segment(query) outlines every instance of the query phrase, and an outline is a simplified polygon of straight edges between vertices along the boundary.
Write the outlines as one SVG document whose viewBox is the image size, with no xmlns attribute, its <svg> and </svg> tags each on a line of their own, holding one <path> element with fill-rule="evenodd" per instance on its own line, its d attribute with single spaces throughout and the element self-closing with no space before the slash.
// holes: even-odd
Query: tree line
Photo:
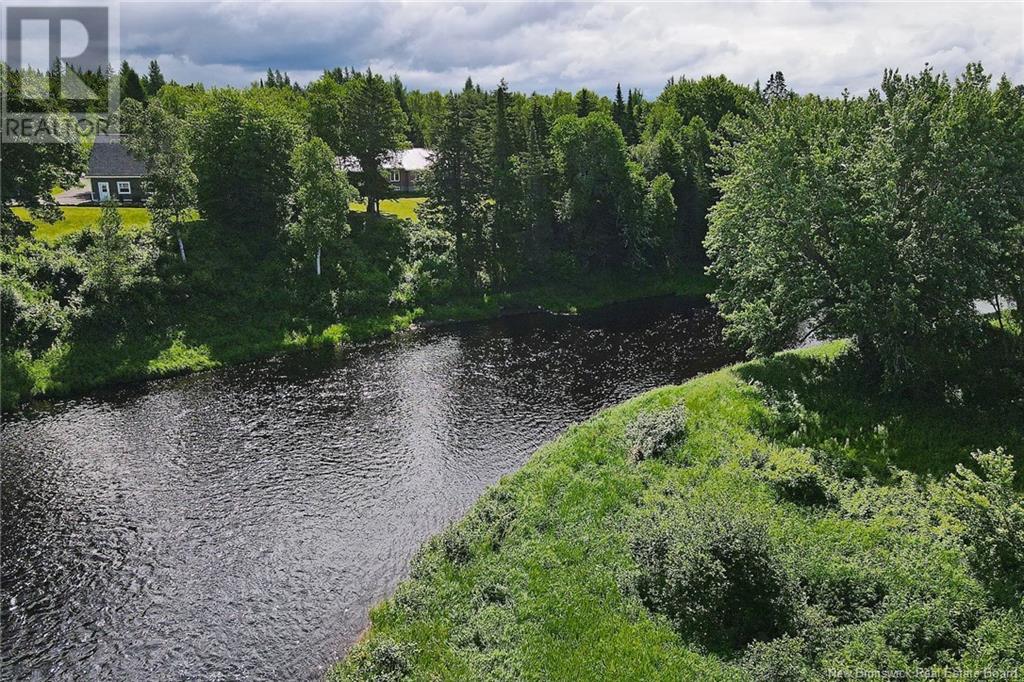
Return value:
<svg viewBox="0 0 1024 682">
<path fill-rule="evenodd" d="M 668 274 L 709 262 L 718 287 L 714 299 L 726 317 L 729 335 L 757 355 L 784 347 L 807 335 L 852 336 L 890 383 L 914 376 L 950 376 L 987 332 L 973 305 L 978 298 L 1019 308 L 1022 292 L 1022 88 L 1004 77 L 994 84 L 979 65 L 971 65 L 953 82 L 927 68 L 916 76 L 887 72 L 879 89 L 861 97 L 828 98 L 792 93 L 781 73 L 772 74 L 764 87 L 736 84 L 724 76 L 671 79 L 653 101 L 635 89 L 607 98 L 587 89 L 543 95 L 515 92 L 503 81 L 488 90 L 468 79 L 461 90 L 447 93 L 408 91 L 397 76 L 333 68 L 303 87 L 275 70 L 248 88 L 214 88 L 165 82 L 155 61 L 143 77 L 124 64 L 117 78 L 124 96 L 119 118 L 130 150 L 148 165 L 146 184 L 155 232 L 187 264 L 190 236 L 203 229 L 260 245 L 257 258 L 295 257 L 314 282 L 330 314 L 344 314 L 355 290 L 382 304 L 442 299 L 468 292 L 511 290 L 545 280 L 570 281 L 582 274 L 626 271 Z M 3 240 L 26 239 L 31 230 L 10 211 L 15 202 L 46 219 L 56 216 L 49 188 L 75 180 L 85 160 L 80 140 L 61 145 L 25 145 L 4 155 Z M 397 151 L 426 144 L 433 155 L 418 223 L 399 223 L 380 215 L 380 202 L 393 194 L 382 170 Z M 345 173 L 338 158 L 357 159 L 361 173 Z M 359 197 L 368 215 L 356 218 L 347 208 Z M 1019 313 L 998 316 L 1001 325 L 1019 318 Z"/>
</svg>

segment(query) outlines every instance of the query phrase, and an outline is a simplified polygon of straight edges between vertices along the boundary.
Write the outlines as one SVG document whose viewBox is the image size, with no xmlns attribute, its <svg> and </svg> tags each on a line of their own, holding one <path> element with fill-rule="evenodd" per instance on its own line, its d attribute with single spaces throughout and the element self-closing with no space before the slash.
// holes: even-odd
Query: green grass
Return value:
<svg viewBox="0 0 1024 682">
<path fill-rule="evenodd" d="M 463 519 L 428 543 L 413 563 L 411 577 L 371 612 L 371 627 L 364 639 L 330 674 L 330 679 L 501 680 L 823 680 L 826 669 L 901 670 L 940 665 L 970 669 L 1015 670 L 1023 663 L 1024 627 L 1020 601 L 1002 599 L 969 561 L 971 536 L 941 503 L 941 481 L 975 449 L 1004 445 L 1024 463 L 1024 420 L 1015 415 L 876 398 L 867 392 L 845 343 L 839 342 L 725 369 L 678 386 L 657 389 L 602 413 L 537 451 L 524 467 L 488 491 Z M 672 620 L 636 586 L 648 568 L 633 549 L 654 520 L 710 517 L 756 528 L 772 565 L 792 580 L 791 619 L 771 642 L 729 645 L 711 644 L 729 622 L 729 609 L 710 610 L 723 621 L 692 629 Z M 629 427 L 641 416 L 681 404 L 686 408 L 686 436 L 662 456 L 635 462 L 629 456 Z M 666 561 L 715 562 L 715 557 L 678 544 Z M 701 591 L 683 602 L 687 610 L 715 604 L 716 593 Z M 821 500 L 809 503 L 805 490 L 821 492 Z M 686 529 L 714 534 L 715 525 Z"/>
<path fill-rule="evenodd" d="M 16 207 L 13 212 L 21 218 L 28 220 L 35 225 L 34 237 L 52 243 L 61 237 L 93 226 L 99 221 L 100 207 L 78 206 L 66 206 L 61 209 L 64 215 L 63 219 L 52 224 L 32 219 L 24 208 Z M 381 213 L 392 216 L 417 221 L 416 209 L 426 199 L 421 197 L 406 197 L 392 200 L 381 201 Z M 125 207 L 119 209 L 125 226 L 130 229 L 145 229 L 151 224 L 148 209 L 140 207 Z M 365 212 L 365 203 L 353 202 L 350 207 L 357 212 Z"/>
<path fill-rule="evenodd" d="M 401 197 L 403 198 L 381 200 L 380 205 L 380 210 L 382 214 L 393 215 L 399 218 L 417 221 L 416 209 L 427 199 L 424 197 Z M 355 202 L 350 205 L 352 210 L 359 212 L 366 212 L 365 202 Z"/>
<path fill-rule="evenodd" d="M 50 224 L 32 219 L 27 210 L 20 207 L 14 208 L 15 215 L 23 219 L 28 220 L 35 225 L 34 237 L 47 242 L 53 242 L 63 236 L 94 226 L 99 222 L 101 207 L 71 206 L 61 208 L 64 218 L 56 223 Z M 125 227 L 131 230 L 139 230 L 147 228 L 150 224 L 150 217 L 147 209 L 139 207 L 124 207 L 118 209 Z"/>
</svg>

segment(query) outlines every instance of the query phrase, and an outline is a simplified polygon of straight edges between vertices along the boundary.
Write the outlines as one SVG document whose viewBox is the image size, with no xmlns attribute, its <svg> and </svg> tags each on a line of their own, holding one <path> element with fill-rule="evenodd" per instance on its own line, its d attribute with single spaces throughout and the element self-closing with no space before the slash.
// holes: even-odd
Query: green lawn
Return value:
<svg viewBox="0 0 1024 682">
<path fill-rule="evenodd" d="M 839 342 L 725 369 L 678 386 L 659 388 L 597 415 L 536 452 L 523 468 L 487 491 L 463 519 L 426 544 L 393 596 L 371 610 L 371 630 L 329 677 L 336 680 L 818 680 L 831 670 L 904 672 L 937 666 L 998 674 L 1024 665 L 1024 626 L 1020 598 L 1024 583 L 1020 568 L 1020 511 L 1012 512 L 1013 493 L 994 485 L 951 506 L 949 475 L 976 449 L 1005 445 L 1022 466 L 1024 419 L 995 411 L 886 399 L 869 393 L 854 356 Z M 658 440 L 636 434 L 674 434 Z"/>
<path fill-rule="evenodd" d="M 69 206 L 61 208 L 65 218 L 53 224 L 31 220 L 36 225 L 35 236 L 39 239 L 51 242 L 65 235 L 79 231 L 98 223 L 100 207 Z M 381 201 L 381 213 L 397 216 L 404 219 L 418 220 L 415 210 L 426 199 L 422 197 L 407 197 Z M 126 227 L 130 229 L 143 229 L 151 223 L 148 210 L 144 208 L 126 207 L 119 209 Z M 19 207 L 13 210 L 20 218 L 32 220 L 26 210 Z M 353 202 L 350 209 L 359 212 L 365 212 L 365 203 Z"/>
<path fill-rule="evenodd" d="M 61 209 L 64 215 L 63 219 L 53 224 L 32 220 L 27 211 L 20 207 L 15 207 L 13 212 L 21 218 L 29 220 L 34 223 L 36 227 L 34 233 L 37 238 L 48 242 L 52 242 L 65 235 L 80 231 L 98 223 L 101 207 L 69 206 Z M 148 210 L 144 208 L 134 207 L 118 208 L 125 226 L 129 229 L 142 229 L 149 226 L 150 218 Z"/>
<path fill-rule="evenodd" d="M 404 198 L 382 200 L 380 205 L 381 213 L 393 215 L 403 219 L 418 221 L 416 210 L 426 199 L 425 197 L 402 197 Z M 355 202 L 350 205 L 352 210 L 360 212 L 365 212 L 365 202 Z"/>
</svg>

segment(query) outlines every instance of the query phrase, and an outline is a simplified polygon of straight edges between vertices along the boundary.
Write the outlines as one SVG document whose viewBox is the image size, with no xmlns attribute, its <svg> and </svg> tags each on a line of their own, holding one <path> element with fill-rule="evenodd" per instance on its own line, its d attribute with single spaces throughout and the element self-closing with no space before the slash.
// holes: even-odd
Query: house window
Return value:
<svg viewBox="0 0 1024 682">
<path fill-rule="evenodd" d="M 119 194 L 131 194 L 131 186 L 129 181 L 117 181 L 117 190 Z"/>
<path fill-rule="evenodd" d="M 389 171 L 390 176 L 390 180 L 392 183 L 396 183 L 400 182 L 400 171 L 396 169 L 393 169 Z"/>
</svg>

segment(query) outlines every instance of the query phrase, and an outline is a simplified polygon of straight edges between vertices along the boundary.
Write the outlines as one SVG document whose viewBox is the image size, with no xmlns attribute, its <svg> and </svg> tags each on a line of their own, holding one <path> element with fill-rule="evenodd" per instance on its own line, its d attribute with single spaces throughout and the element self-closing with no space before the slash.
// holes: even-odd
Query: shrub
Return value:
<svg viewBox="0 0 1024 682">
<path fill-rule="evenodd" d="M 453 525 L 429 541 L 429 547 L 440 552 L 445 559 L 456 565 L 466 564 L 473 558 L 475 550 L 499 552 L 506 535 L 517 515 L 515 499 L 506 487 L 498 486 L 485 492 L 463 520 Z M 424 570 L 429 561 L 425 556 L 414 561 L 414 571 L 420 564 L 424 564 Z"/>
<path fill-rule="evenodd" d="M 748 671 L 752 679 L 758 682 L 799 682 L 810 679 L 810 672 L 804 658 L 804 644 L 803 639 L 785 636 L 766 642 L 752 642 L 748 647 L 741 661 L 742 667 Z"/>
<path fill-rule="evenodd" d="M 802 505 L 825 505 L 834 501 L 834 496 L 830 490 L 827 477 L 821 467 L 817 465 L 811 452 L 805 449 L 789 448 L 770 454 L 761 475 L 776 491 L 783 498 Z"/>
<path fill-rule="evenodd" d="M 1008 613 L 984 621 L 972 632 L 962 659 L 962 667 L 967 670 L 996 672 L 1019 672 L 1024 669 L 1024 625 L 1019 618 Z"/>
<path fill-rule="evenodd" d="M 686 437 L 686 410 L 684 405 L 680 403 L 666 410 L 655 412 L 641 412 L 627 427 L 625 437 L 629 446 L 629 458 L 634 462 L 662 457 Z"/>
<path fill-rule="evenodd" d="M 362 680 L 372 680 L 376 682 L 389 682 L 403 679 L 411 673 L 412 667 L 410 659 L 415 653 L 415 648 L 408 644 L 402 644 L 386 638 L 376 638 L 356 647 L 349 656 L 349 669 L 343 679 Z"/>
<path fill-rule="evenodd" d="M 714 649 L 738 649 L 755 640 L 767 641 L 786 633 L 795 624 L 799 603 L 796 584 L 780 559 L 763 522 L 735 507 L 735 503 L 723 501 L 710 504 L 687 503 L 675 510 L 642 519 L 631 540 L 632 553 L 639 566 L 637 589 L 641 598 L 649 609 L 667 616 L 683 636 Z"/>
<path fill-rule="evenodd" d="M 942 501 L 946 509 L 958 522 L 961 537 L 968 549 L 971 564 L 980 579 L 987 584 L 997 597 L 1011 603 L 1019 599 L 1024 589 L 1024 504 L 1013 486 L 1014 477 L 1013 458 L 1001 448 L 987 453 L 976 452 L 972 456 L 980 470 L 980 475 L 962 465 L 957 465 L 956 472 L 948 478 L 943 487 Z"/>
<path fill-rule="evenodd" d="M 843 550 L 857 552 L 853 548 L 828 547 L 823 556 L 814 556 L 806 561 L 801 573 L 801 577 L 811 603 L 819 606 L 837 623 L 842 625 L 861 622 L 872 617 L 875 609 L 880 605 L 887 593 L 882 569 L 861 558 L 843 557 Z"/>
</svg>

